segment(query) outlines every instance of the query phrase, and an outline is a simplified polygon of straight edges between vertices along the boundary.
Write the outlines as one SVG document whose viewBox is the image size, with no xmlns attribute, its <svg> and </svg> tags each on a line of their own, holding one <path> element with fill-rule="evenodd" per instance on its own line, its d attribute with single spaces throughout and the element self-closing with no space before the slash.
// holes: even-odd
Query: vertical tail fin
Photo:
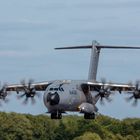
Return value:
<svg viewBox="0 0 140 140">
<path fill-rule="evenodd" d="M 63 49 L 91 49 L 91 55 L 90 64 L 89 71 L 88 80 L 92 81 L 96 81 L 97 72 L 99 59 L 100 51 L 102 48 L 113 49 L 140 49 L 140 47 L 136 47 L 120 46 L 114 46 L 102 45 L 98 45 L 100 44 L 96 41 L 93 41 L 92 45 L 82 46 L 78 46 L 68 47 L 54 48 L 58 50 Z"/>
<path fill-rule="evenodd" d="M 82 46 L 78 46 L 68 47 L 54 48 L 58 50 L 63 49 L 91 49 L 91 54 L 90 65 L 89 69 L 88 80 L 96 80 L 97 71 L 99 58 L 100 51 L 100 47 L 99 46 L 98 48 L 99 44 L 97 41 L 93 41 L 92 44 L 93 45 Z"/>
<path fill-rule="evenodd" d="M 99 43 L 94 41 L 92 42 L 91 53 L 90 64 L 89 69 L 88 80 L 92 80 L 96 81 L 97 72 L 99 59 L 100 52 L 100 48 L 96 46 L 100 44 Z"/>
</svg>

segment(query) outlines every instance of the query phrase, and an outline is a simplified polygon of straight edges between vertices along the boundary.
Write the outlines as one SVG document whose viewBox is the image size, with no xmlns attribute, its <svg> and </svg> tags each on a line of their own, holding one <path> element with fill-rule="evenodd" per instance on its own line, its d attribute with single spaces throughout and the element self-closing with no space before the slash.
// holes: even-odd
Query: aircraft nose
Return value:
<svg viewBox="0 0 140 140">
<path fill-rule="evenodd" d="M 60 99 L 59 94 L 57 92 L 53 93 L 49 92 L 47 96 L 47 102 L 49 102 L 51 106 L 52 105 L 57 105 L 59 103 Z"/>
</svg>

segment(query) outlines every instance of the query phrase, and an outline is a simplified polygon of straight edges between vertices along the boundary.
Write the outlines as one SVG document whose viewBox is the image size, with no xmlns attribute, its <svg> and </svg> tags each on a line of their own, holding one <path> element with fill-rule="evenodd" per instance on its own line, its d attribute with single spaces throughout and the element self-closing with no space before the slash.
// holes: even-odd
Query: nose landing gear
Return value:
<svg viewBox="0 0 140 140">
<path fill-rule="evenodd" d="M 62 119 L 62 115 L 61 112 L 52 112 L 51 115 L 51 119 Z"/>
<path fill-rule="evenodd" d="M 84 115 L 84 119 L 95 119 L 95 114 L 93 113 L 94 114 L 85 113 Z"/>
</svg>

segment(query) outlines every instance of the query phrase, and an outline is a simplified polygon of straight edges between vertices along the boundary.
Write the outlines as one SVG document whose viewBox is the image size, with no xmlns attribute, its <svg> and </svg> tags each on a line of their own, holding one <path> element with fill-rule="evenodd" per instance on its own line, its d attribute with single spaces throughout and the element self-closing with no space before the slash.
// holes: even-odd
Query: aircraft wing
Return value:
<svg viewBox="0 0 140 140">
<path fill-rule="evenodd" d="M 28 85 L 24 84 L 12 84 L 14 85 L 10 85 L 6 86 L 6 91 L 18 91 L 16 92 L 24 91 L 26 87 L 27 89 L 29 85 L 27 84 Z M 30 84 L 30 87 L 35 89 L 37 91 L 45 91 L 46 89 L 52 82 L 40 82 L 38 83 L 34 83 Z"/>
<path fill-rule="evenodd" d="M 12 93 L 9 91 L 13 91 L 17 93 L 18 95 L 19 93 L 21 94 L 17 96 L 18 99 L 23 98 L 25 98 L 23 102 L 23 104 L 27 104 L 29 100 L 28 101 L 29 97 L 31 99 L 31 103 L 34 104 L 36 102 L 34 98 L 33 97 L 35 96 L 40 97 L 40 93 L 43 93 L 41 92 L 37 92 L 40 91 L 45 91 L 47 87 L 51 84 L 53 83 L 51 82 L 47 82 L 33 83 L 33 81 L 32 80 L 28 80 L 30 81 L 26 84 L 24 80 L 20 83 L 22 84 L 5 85 L 0 89 L 0 99 L 1 99 L 5 102 L 9 101 L 6 99 L 7 95 L 9 95 Z"/>
<path fill-rule="evenodd" d="M 90 87 L 90 91 L 95 91 L 98 93 L 95 96 L 96 99 L 100 99 L 100 103 L 103 104 L 104 104 L 103 98 L 105 98 L 108 102 L 112 101 L 112 99 L 108 97 L 112 94 L 117 93 L 114 91 L 118 91 L 120 93 L 124 92 L 125 93 L 129 94 L 129 96 L 125 98 L 127 102 L 130 102 L 132 99 L 133 101 L 132 105 L 135 106 L 137 105 L 138 101 L 140 98 L 140 90 L 139 85 L 140 87 L 140 83 L 138 80 L 135 85 L 129 84 L 122 84 L 112 83 L 108 83 L 102 82 L 104 83 L 94 82 L 89 82 L 85 83 L 87 84 L 89 88 L 88 87 L 88 91 Z"/>
<path fill-rule="evenodd" d="M 110 83 L 95 82 L 87 82 L 87 83 L 90 87 L 90 89 L 94 91 L 99 91 L 104 85 L 104 87 L 109 89 L 111 91 L 117 91 L 121 93 L 123 91 L 134 91 L 136 88 L 137 87 L 131 84 L 124 84 Z"/>
</svg>

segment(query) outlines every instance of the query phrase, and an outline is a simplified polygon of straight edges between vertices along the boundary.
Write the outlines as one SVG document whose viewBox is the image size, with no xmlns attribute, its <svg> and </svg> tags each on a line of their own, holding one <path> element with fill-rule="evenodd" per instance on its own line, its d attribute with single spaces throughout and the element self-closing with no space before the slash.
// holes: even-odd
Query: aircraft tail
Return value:
<svg viewBox="0 0 140 140">
<path fill-rule="evenodd" d="M 91 55 L 90 64 L 89 71 L 88 80 L 92 81 L 96 81 L 97 71 L 99 59 L 100 50 L 103 49 L 140 49 L 140 47 L 123 46 L 116 46 L 104 45 L 100 45 L 97 41 L 93 41 L 92 45 L 82 46 L 65 47 L 55 48 L 56 50 L 67 49 L 91 49 Z"/>
</svg>

